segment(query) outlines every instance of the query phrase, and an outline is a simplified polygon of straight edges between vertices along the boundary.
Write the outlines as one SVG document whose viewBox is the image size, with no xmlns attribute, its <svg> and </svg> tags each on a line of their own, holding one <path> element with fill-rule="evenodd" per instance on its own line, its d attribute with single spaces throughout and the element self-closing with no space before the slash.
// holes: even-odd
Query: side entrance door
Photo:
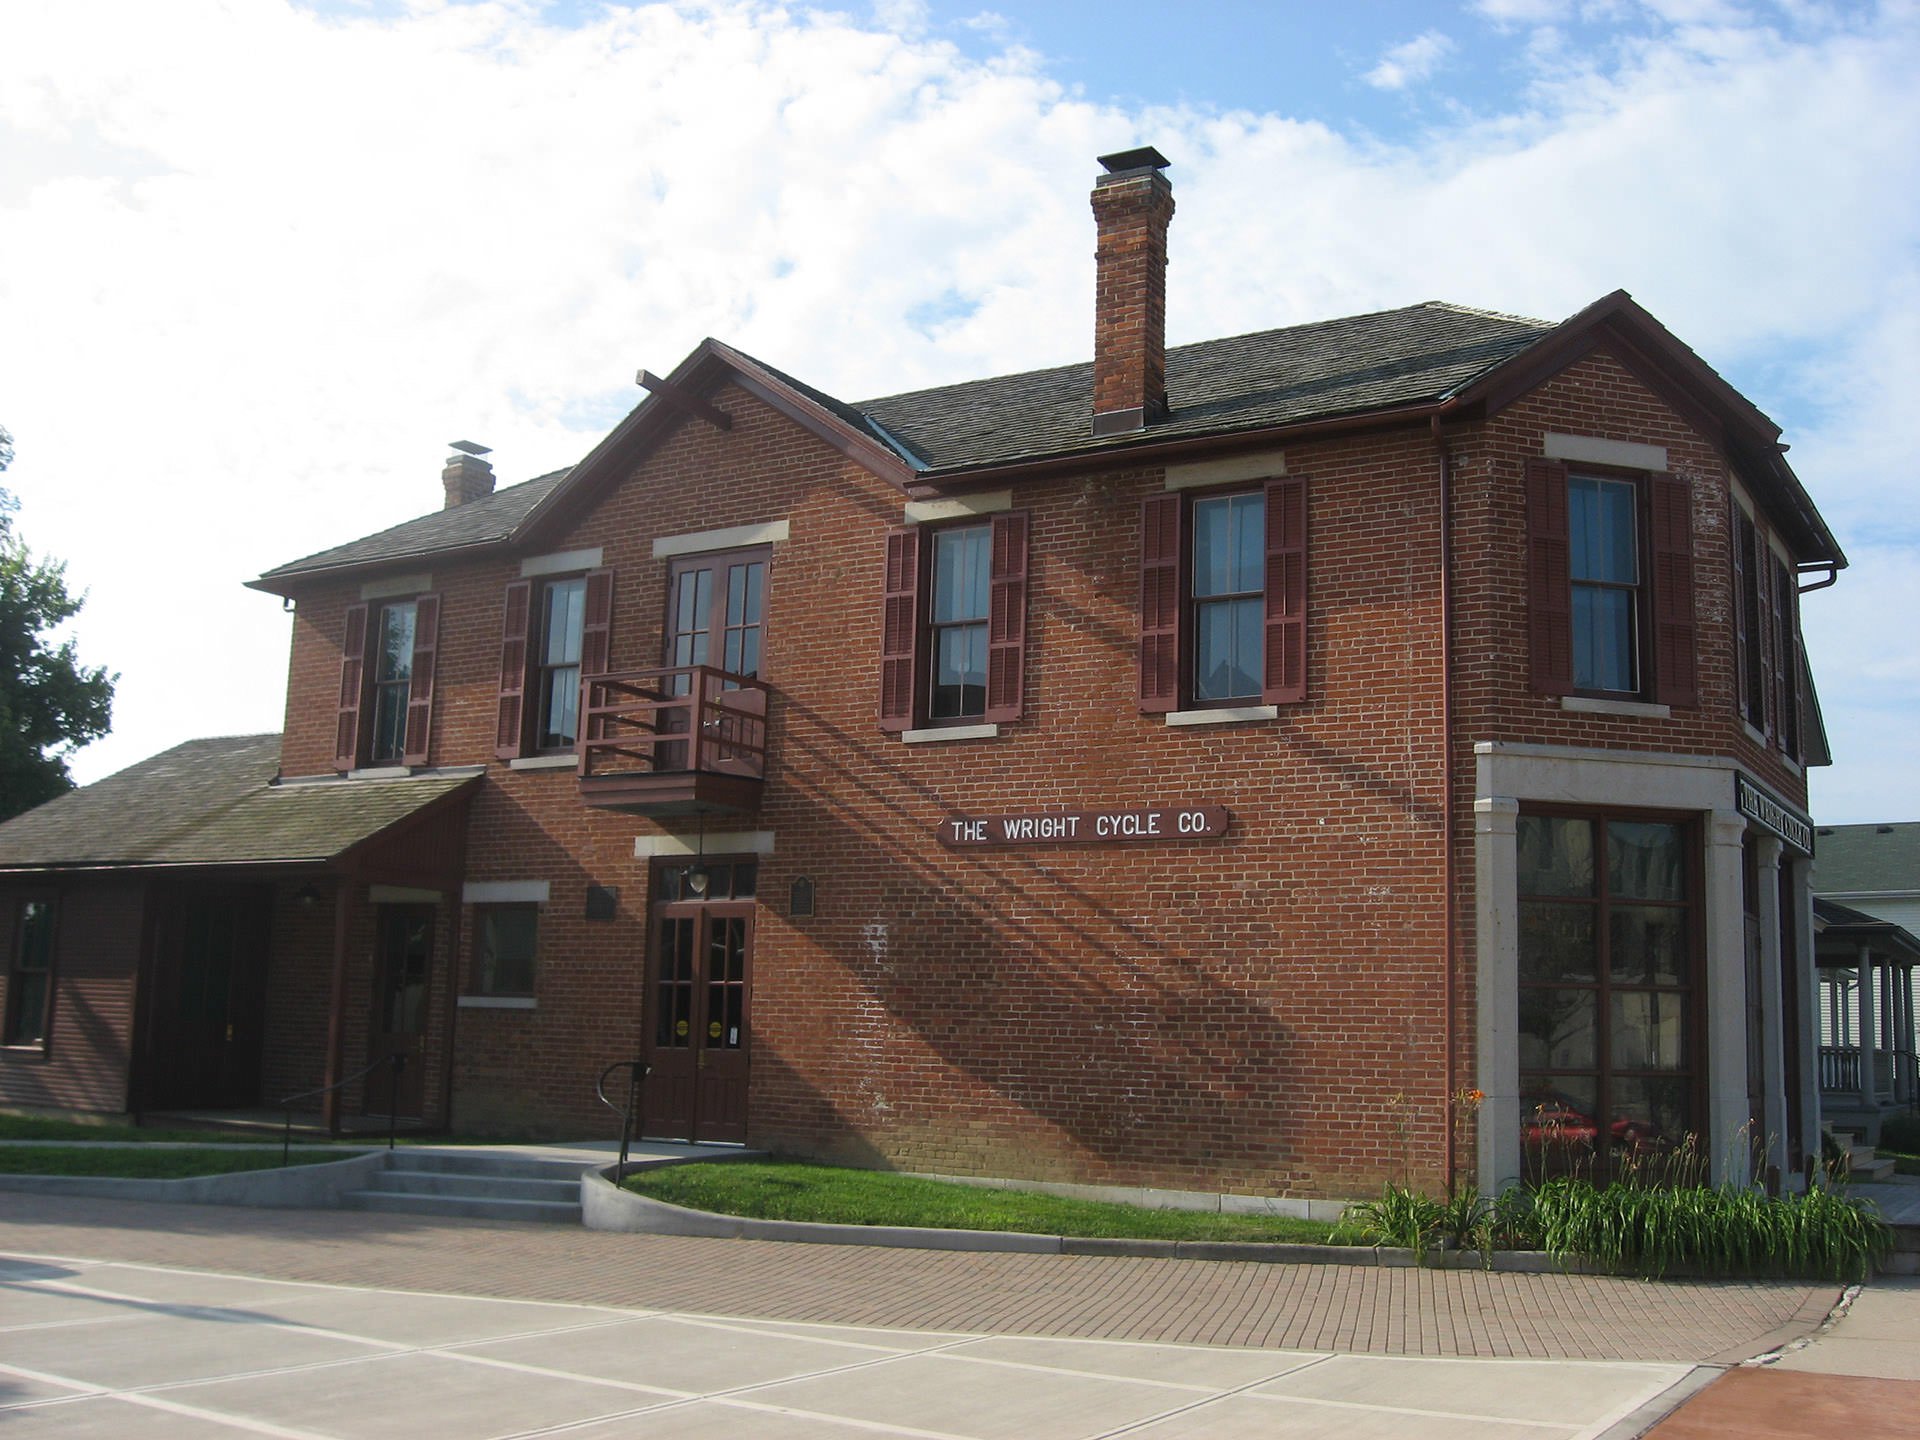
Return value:
<svg viewBox="0 0 1920 1440">
<path fill-rule="evenodd" d="M 214 1109 L 247 1108 L 261 1103 L 260 1070 L 266 985 L 268 909 L 264 892 L 237 891 L 189 893 L 162 920 L 155 1004 L 150 1018 L 149 1073 L 146 1104 L 151 1108 Z"/>
<path fill-rule="evenodd" d="M 653 1137 L 703 1142 L 745 1142 L 750 1046 L 751 959 L 756 865 L 752 860 L 719 860 L 659 867 L 655 873 L 647 1035 L 651 1073 L 645 1086 L 644 1131 Z"/>
<path fill-rule="evenodd" d="M 376 907 L 376 943 L 368 1055 L 369 1064 L 401 1055 L 406 1059 L 397 1079 L 389 1065 L 379 1065 L 367 1075 L 364 1090 L 364 1114 L 387 1114 L 391 1105 L 395 1114 L 417 1117 L 422 1114 L 425 1074 L 423 1047 L 428 1016 L 434 935 L 434 906 L 422 904 L 383 904 Z"/>
</svg>

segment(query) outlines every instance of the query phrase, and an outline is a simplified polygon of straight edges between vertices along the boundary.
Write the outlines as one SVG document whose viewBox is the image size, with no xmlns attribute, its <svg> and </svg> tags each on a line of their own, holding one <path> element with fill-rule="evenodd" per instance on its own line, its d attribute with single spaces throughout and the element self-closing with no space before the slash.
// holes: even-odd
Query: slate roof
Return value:
<svg viewBox="0 0 1920 1440">
<path fill-rule="evenodd" d="M 1085 363 L 955 384 L 849 404 L 756 359 L 753 363 L 860 432 L 893 450 L 930 479 L 955 471 L 1068 454 L 1092 454 L 1134 443 L 1232 433 L 1442 400 L 1556 328 L 1553 324 L 1439 302 L 1173 347 L 1166 354 L 1170 414 L 1147 430 L 1097 439 L 1090 435 L 1092 363 Z M 284 581 L 341 567 L 401 561 L 510 540 L 516 529 L 570 472 L 559 471 L 270 569 L 255 583 Z"/>
<path fill-rule="evenodd" d="M 1818 828 L 1816 843 L 1818 858 L 1816 884 L 1821 894 L 1867 894 L 1904 891 L 1920 893 L 1920 821 L 1889 824 L 1862 824 Z"/>
<path fill-rule="evenodd" d="M 474 776 L 430 776 L 403 779 L 277 784 L 281 736 L 270 734 L 192 740 L 0 824 L 0 871 L 91 866 L 224 865 L 327 861 L 474 780 Z"/>
<path fill-rule="evenodd" d="M 1555 328 L 1552 324 L 1439 302 L 1173 347 L 1167 353 L 1168 418 L 1153 422 L 1149 433 L 1157 440 L 1217 434 L 1325 419 L 1443 399 Z M 923 458 L 932 472 L 1108 448 L 1141 440 L 1139 432 L 1096 440 L 1089 435 L 1093 363 L 981 380 L 866 401 L 856 407 Z"/>
<path fill-rule="evenodd" d="M 533 508 L 570 473 L 570 467 L 500 490 L 458 506 L 441 510 L 282 565 L 263 573 L 262 580 L 280 579 L 342 566 L 406 559 L 508 540 Z"/>
</svg>

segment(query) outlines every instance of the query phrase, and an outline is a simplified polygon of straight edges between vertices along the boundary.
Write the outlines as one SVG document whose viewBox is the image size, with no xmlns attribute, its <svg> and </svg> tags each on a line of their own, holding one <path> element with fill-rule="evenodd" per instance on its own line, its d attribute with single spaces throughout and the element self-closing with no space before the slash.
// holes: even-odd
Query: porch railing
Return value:
<svg viewBox="0 0 1920 1440">
<path fill-rule="evenodd" d="M 584 679 L 579 772 L 582 779 L 631 774 L 705 772 L 765 778 L 767 690 L 762 681 L 702 664 L 591 676 Z"/>
<path fill-rule="evenodd" d="M 407 1062 L 407 1053 L 395 1051 L 372 1062 L 361 1070 L 330 1084 L 283 1097 L 278 1103 L 284 1110 L 282 1166 L 288 1164 L 294 1102 L 326 1095 L 364 1078 L 382 1066 L 390 1066 L 387 1149 L 391 1152 L 395 1147 L 397 1124 L 397 1103 L 399 1080 Z"/>
<path fill-rule="evenodd" d="M 1819 1054 L 1819 1083 L 1822 1091 L 1847 1092 L 1859 1092 L 1861 1088 L 1861 1053 L 1857 1048 L 1847 1047 L 1821 1046 Z"/>
</svg>

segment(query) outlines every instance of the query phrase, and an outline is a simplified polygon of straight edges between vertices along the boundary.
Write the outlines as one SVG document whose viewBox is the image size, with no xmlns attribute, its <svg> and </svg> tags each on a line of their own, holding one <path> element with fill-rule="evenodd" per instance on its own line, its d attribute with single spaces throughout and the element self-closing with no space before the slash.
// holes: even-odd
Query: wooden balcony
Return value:
<svg viewBox="0 0 1920 1440">
<path fill-rule="evenodd" d="M 731 674 L 711 666 L 681 666 L 586 677 L 583 683 L 579 776 L 582 800 L 595 807 L 657 817 L 704 814 L 746 816 L 757 812 L 765 774 L 767 689 L 759 679 Z"/>
</svg>

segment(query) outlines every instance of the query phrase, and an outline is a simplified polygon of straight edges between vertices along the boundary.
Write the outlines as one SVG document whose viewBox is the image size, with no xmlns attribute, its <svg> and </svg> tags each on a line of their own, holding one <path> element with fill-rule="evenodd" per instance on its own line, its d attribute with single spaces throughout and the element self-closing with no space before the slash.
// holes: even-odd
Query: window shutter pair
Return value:
<svg viewBox="0 0 1920 1440">
<path fill-rule="evenodd" d="M 526 698 L 536 666 L 537 628 L 531 602 L 535 582 L 523 579 L 509 583 L 505 588 L 496 736 L 496 758 L 513 759 L 528 753 L 530 719 Z M 613 598 L 613 569 L 605 568 L 588 572 L 585 577 L 581 662 L 581 678 L 607 674 L 611 663 L 610 639 Z"/>
<path fill-rule="evenodd" d="M 908 525 L 891 528 L 886 539 L 878 723 L 883 732 L 898 733 L 913 728 L 920 711 L 922 679 L 926 671 L 924 609 L 921 595 L 926 533 L 923 527 Z M 983 720 L 992 724 L 1019 720 L 1024 704 L 1024 659 L 1028 582 L 1029 518 L 1026 511 L 1009 511 L 991 517 L 987 676 L 987 692 Z"/>
<path fill-rule="evenodd" d="M 1748 650 L 1754 638 L 1750 633 L 1747 602 L 1749 572 L 1754 563 L 1752 550 L 1753 530 L 1738 502 L 1729 497 L 1729 521 L 1728 528 L 1732 581 L 1731 591 L 1736 663 L 1736 710 L 1751 723 L 1759 721 L 1750 704 L 1753 680 L 1750 670 L 1755 666 Z"/>
<path fill-rule="evenodd" d="M 1671 474 L 1661 472 L 1648 477 L 1648 543 L 1645 570 L 1651 625 L 1651 654 L 1640 654 L 1643 682 L 1656 702 L 1683 707 L 1697 706 L 1697 629 L 1694 600 L 1691 484 Z M 1527 461 L 1525 480 L 1527 531 L 1526 579 L 1531 687 L 1542 694 L 1565 695 L 1573 690 L 1572 625 L 1567 464 L 1538 458 Z"/>
<path fill-rule="evenodd" d="M 1302 477 L 1270 479 L 1265 486 L 1263 669 L 1262 704 L 1302 703 L 1307 697 L 1307 598 L 1308 580 L 1307 483 Z M 1150 495 L 1142 502 L 1138 692 L 1140 709 L 1147 714 L 1179 710 L 1183 691 L 1183 649 L 1189 612 L 1183 583 L 1186 544 L 1185 497 L 1180 491 Z"/>
<path fill-rule="evenodd" d="M 368 682 L 366 667 L 369 632 L 369 605 L 364 602 L 347 607 L 343 623 L 341 674 L 337 708 L 335 769 L 351 770 L 359 766 L 361 753 L 361 724 Z M 437 595 L 423 595 L 415 600 L 415 629 L 402 760 L 408 766 L 428 763 L 440 600 Z"/>
</svg>

